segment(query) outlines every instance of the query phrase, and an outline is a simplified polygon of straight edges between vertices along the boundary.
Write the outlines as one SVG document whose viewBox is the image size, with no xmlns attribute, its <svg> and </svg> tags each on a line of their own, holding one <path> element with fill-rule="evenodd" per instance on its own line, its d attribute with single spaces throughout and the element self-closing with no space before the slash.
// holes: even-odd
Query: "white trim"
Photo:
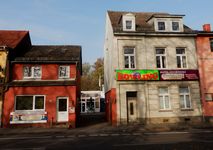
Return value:
<svg viewBox="0 0 213 150">
<path fill-rule="evenodd" d="M 136 51 L 135 47 L 131 46 L 124 46 L 123 49 L 124 63 L 124 69 L 136 69 Z M 129 49 L 127 48 L 132 49 L 133 49 L 133 54 L 125 54 L 125 49 Z M 125 67 L 125 59 L 126 55 L 128 58 L 128 68 Z M 134 58 L 134 67 L 135 68 L 131 67 L 131 59 L 132 55 Z"/>
<path fill-rule="evenodd" d="M 31 65 L 33 66 L 29 65 L 23 65 L 23 79 L 26 79 L 24 80 L 29 79 L 41 79 L 42 77 L 42 69 L 41 65 Z M 30 77 L 26 76 L 24 76 L 24 69 L 25 67 L 29 67 L 29 68 L 31 71 L 31 76 Z M 34 75 L 34 71 L 35 67 L 39 67 L 40 69 L 40 76 L 39 77 L 35 77 Z"/>
<path fill-rule="evenodd" d="M 58 68 L 58 79 L 69 79 L 70 77 L 70 66 L 68 65 L 59 65 Z M 66 67 L 66 71 L 68 71 L 65 73 L 69 75 L 64 76 L 60 76 L 60 67 Z"/>
<path fill-rule="evenodd" d="M 180 109 L 183 110 L 192 109 L 192 104 L 191 99 L 190 90 L 189 86 L 184 86 L 186 87 L 182 86 L 179 86 L 179 103 L 181 101 L 180 96 L 183 96 L 184 98 L 184 109 L 183 107 L 182 109 L 180 104 Z M 188 93 L 180 93 L 180 88 L 188 88 Z M 187 102 L 186 98 L 187 94 L 189 96 L 189 100 L 190 106 L 191 107 L 187 108 L 187 104 L 186 100 Z"/>
<path fill-rule="evenodd" d="M 176 47 L 175 51 L 176 49 L 176 60 L 177 66 L 176 67 L 179 69 L 187 69 L 188 68 L 187 57 L 187 52 L 185 47 Z M 177 49 L 184 49 L 184 54 L 177 54 Z M 178 68 L 177 57 L 180 57 L 181 66 L 182 67 Z M 186 63 L 186 67 L 183 67 L 183 58 L 185 55 L 186 61 L 185 59 Z"/>
<path fill-rule="evenodd" d="M 163 110 L 161 111 L 167 110 L 171 110 L 171 103 L 170 99 L 169 88 L 167 87 L 160 87 L 158 88 L 158 92 L 159 106 L 159 110 Z M 164 94 L 160 94 L 159 90 L 161 89 L 159 88 L 167 88 L 168 92 L 169 93 Z M 164 106 L 163 107 L 165 108 L 161 109 L 160 107 L 161 103 L 160 105 L 160 96 L 163 96 L 163 102 Z M 165 97 L 168 96 L 169 105 L 169 109 L 168 107 L 167 109 L 165 104 L 167 104 L 165 102 Z"/>
<path fill-rule="evenodd" d="M 162 47 L 157 47 L 155 48 L 155 52 L 156 58 L 155 56 L 156 62 L 156 68 L 158 69 L 166 69 L 167 67 L 167 61 L 166 52 L 166 48 Z M 157 54 L 156 51 L 158 49 L 164 49 L 164 54 Z M 160 58 L 160 68 L 157 67 L 157 56 L 161 57 Z M 165 58 L 165 65 L 164 63 L 165 67 L 166 68 L 163 68 L 163 63 L 162 59 L 163 55 Z"/>
<path fill-rule="evenodd" d="M 69 120 L 69 97 L 57 97 L 56 108 L 56 116 L 57 122 L 68 122 Z M 66 110 L 67 114 L 67 120 L 65 121 L 59 121 L 58 117 L 59 119 L 58 115 L 59 111 L 59 99 L 67 99 L 67 112 Z"/>
</svg>

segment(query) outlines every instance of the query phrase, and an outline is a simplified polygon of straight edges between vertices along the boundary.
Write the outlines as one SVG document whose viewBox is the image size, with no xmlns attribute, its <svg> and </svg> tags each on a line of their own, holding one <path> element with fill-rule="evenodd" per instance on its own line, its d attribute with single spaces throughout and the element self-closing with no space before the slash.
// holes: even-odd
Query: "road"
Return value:
<svg viewBox="0 0 213 150">
<path fill-rule="evenodd" d="M 149 133 L 102 133 L 82 134 L 74 135 L 67 133 L 61 133 L 53 134 L 47 135 L 49 134 L 41 135 L 43 134 L 29 135 L 16 135 L 10 136 L 4 135 L 0 137 L 0 149 L 3 150 L 61 150 L 65 149 L 76 150 L 94 150 L 98 149 L 103 150 L 142 150 L 140 149 L 151 150 L 155 149 L 158 150 L 192 150 L 190 149 L 199 150 L 213 150 L 213 131 L 202 131 L 190 133 L 191 132 L 171 132 Z"/>
</svg>

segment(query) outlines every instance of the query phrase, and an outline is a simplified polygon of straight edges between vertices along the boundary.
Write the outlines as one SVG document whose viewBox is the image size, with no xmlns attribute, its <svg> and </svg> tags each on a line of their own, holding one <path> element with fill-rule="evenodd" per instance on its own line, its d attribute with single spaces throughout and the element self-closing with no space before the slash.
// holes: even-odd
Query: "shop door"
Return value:
<svg viewBox="0 0 213 150">
<path fill-rule="evenodd" d="M 58 98 L 57 101 L 57 122 L 67 122 L 68 120 L 68 98 L 66 97 L 60 97 L 62 98 Z"/>
<path fill-rule="evenodd" d="M 137 122 L 137 95 L 136 97 L 137 93 L 135 91 L 134 93 L 132 92 L 130 93 L 128 93 L 127 96 L 127 119 L 128 123 L 135 122 Z"/>
</svg>

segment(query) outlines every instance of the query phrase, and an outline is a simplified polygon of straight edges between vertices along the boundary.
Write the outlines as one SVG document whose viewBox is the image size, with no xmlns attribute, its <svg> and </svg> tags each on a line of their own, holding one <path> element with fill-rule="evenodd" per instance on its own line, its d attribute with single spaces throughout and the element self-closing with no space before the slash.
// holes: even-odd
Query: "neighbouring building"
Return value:
<svg viewBox="0 0 213 150">
<path fill-rule="evenodd" d="M 213 31 L 212 33 L 210 24 L 207 24 L 203 25 L 203 31 L 199 31 L 198 33 L 196 43 L 197 41 L 197 52 L 199 69 L 200 79 L 200 86 L 202 99 L 203 113 L 204 116 L 206 121 L 212 123 L 213 121 L 213 80 L 212 76 L 213 72 Z"/>
<path fill-rule="evenodd" d="M 108 120 L 115 125 L 134 123 L 156 124 L 161 123 L 192 123 L 196 124 L 202 122 L 202 112 L 200 96 L 198 67 L 196 53 L 196 32 L 185 25 L 183 21 L 184 15 L 161 13 L 131 12 L 126 12 L 108 11 L 106 17 L 106 30 L 104 50 L 104 66 L 105 74 L 104 79 L 105 85 L 106 111 Z"/>
<path fill-rule="evenodd" d="M 2 117 L 2 106 L 5 88 L 5 85 L 10 78 L 9 73 L 10 75 L 10 61 L 14 60 L 15 57 L 20 55 L 26 51 L 24 50 L 28 50 L 31 45 L 30 37 L 29 36 L 29 32 L 27 31 L 0 30 L 0 125 L 1 127 Z"/>
<path fill-rule="evenodd" d="M 3 107 L 3 127 L 20 126 L 42 126 L 47 127 L 57 125 L 63 125 L 75 128 L 76 126 L 76 117 L 79 112 L 77 102 L 80 98 L 80 80 L 82 69 L 82 60 L 81 47 L 69 45 L 61 46 L 32 46 L 27 52 L 11 61 L 11 80 L 6 85 Z"/>
<path fill-rule="evenodd" d="M 81 91 L 81 103 L 80 101 L 81 109 L 81 113 L 94 113 L 105 112 L 105 95 L 104 91 Z"/>
</svg>

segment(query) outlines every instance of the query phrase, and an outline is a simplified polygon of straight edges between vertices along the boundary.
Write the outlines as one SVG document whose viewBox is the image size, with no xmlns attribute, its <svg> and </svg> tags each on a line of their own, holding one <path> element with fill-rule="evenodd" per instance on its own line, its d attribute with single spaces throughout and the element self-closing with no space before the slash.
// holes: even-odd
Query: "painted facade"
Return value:
<svg viewBox="0 0 213 150">
<path fill-rule="evenodd" d="M 32 48 L 21 57 L 16 57 L 15 60 L 11 62 L 12 66 L 12 80 L 7 83 L 7 89 L 4 96 L 3 113 L 3 127 L 20 126 L 36 126 L 49 127 L 57 125 L 64 125 L 68 127 L 75 128 L 76 126 L 76 117 L 79 112 L 77 101 L 80 99 L 80 92 L 81 62 L 81 46 L 71 46 L 32 46 Z"/>
<path fill-rule="evenodd" d="M 196 42 L 197 46 L 197 52 L 199 69 L 200 77 L 200 85 L 202 100 L 203 110 L 203 114 L 205 117 L 206 121 L 212 122 L 213 110 L 213 79 L 211 78 L 212 74 L 213 66 L 213 33 L 209 24 L 207 24 L 203 26 L 203 31 L 200 31 L 197 36 Z"/>
<path fill-rule="evenodd" d="M 152 123 L 199 123 L 202 119 L 202 113 L 200 97 L 198 69 L 196 53 L 196 45 L 195 41 L 196 33 L 189 28 L 183 25 L 183 15 L 173 15 L 165 13 L 140 13 L 118 12 L 109 11 L 106 16 L 106 28 L 104 52 L 104 60 L 106 101 L 107 115 L 108 120 L 112 122 L 112 124 L 116 125 L 132 123 L 143 123 L 147 124 Z M 123 76 L 120 72 L 124 72 Z"/>
</svg>

